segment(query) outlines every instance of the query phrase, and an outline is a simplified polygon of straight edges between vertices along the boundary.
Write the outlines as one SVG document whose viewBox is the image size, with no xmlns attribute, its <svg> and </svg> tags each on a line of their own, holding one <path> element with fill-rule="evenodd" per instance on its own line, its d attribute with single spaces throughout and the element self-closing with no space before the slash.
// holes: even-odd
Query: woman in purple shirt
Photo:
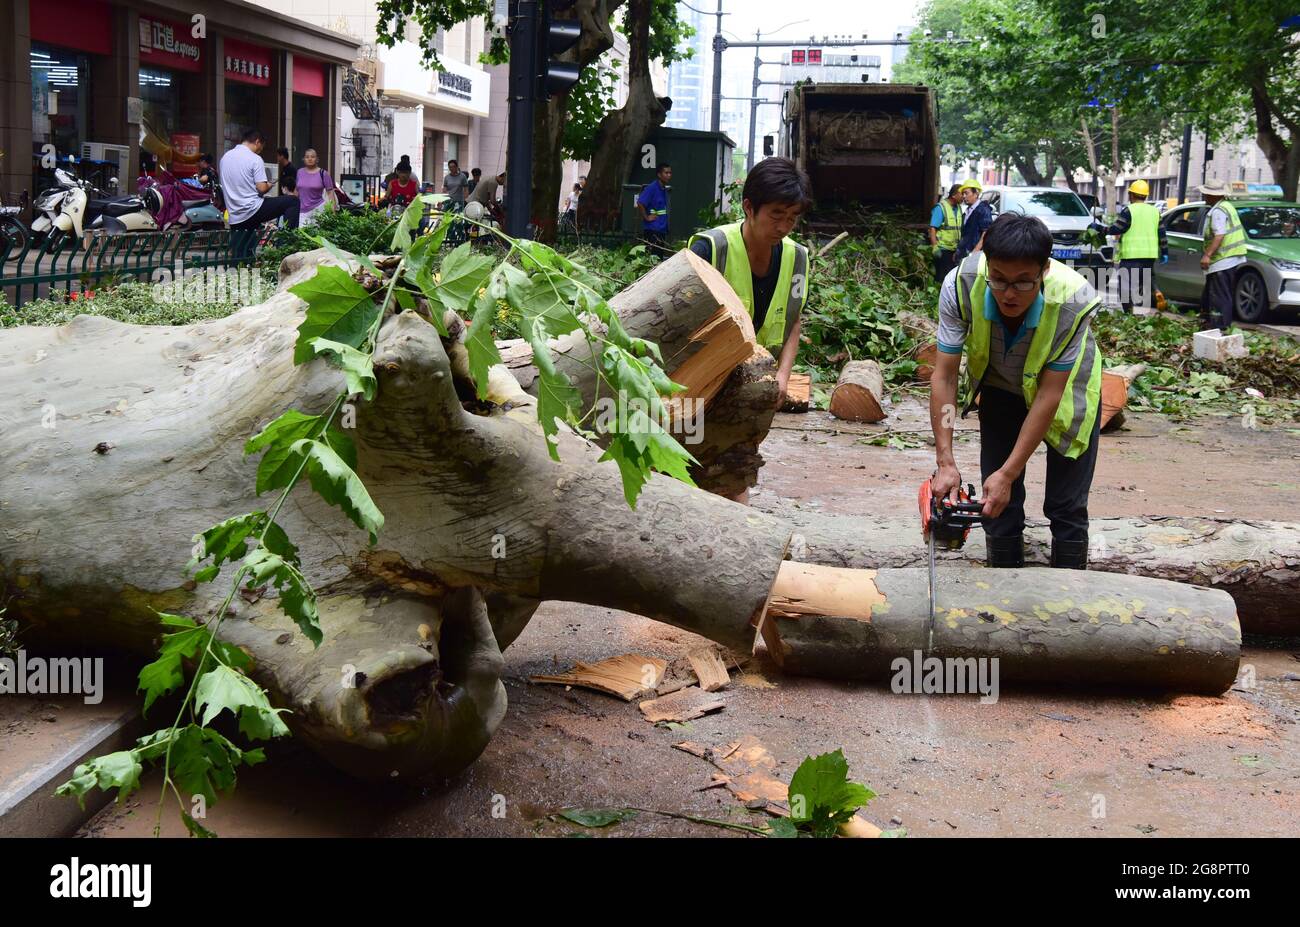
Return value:
<svg viewBox="0 0 1300 927">
<path fill-rule="evenodd" d="M 327 201 L 331 209 L 336 206 L 333 181 L 328 172 L 319 166 L 317 152 L 309 147 L 303 154 L 303 167 L 296 172 L 297 189 L 296 194 L 300 199 L 300 225 L 313 224 L 317 218 L 316 213 Z"/>
</svg>

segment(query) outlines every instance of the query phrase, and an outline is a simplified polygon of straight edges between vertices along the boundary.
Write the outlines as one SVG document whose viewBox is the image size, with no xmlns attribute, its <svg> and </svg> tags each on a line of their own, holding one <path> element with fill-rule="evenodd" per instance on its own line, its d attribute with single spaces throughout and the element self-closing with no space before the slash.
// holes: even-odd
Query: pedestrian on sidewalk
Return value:
<svg viewBox="0 0 1300 927">
<path fill-rule="evenodd" d="M 283 217 L 288 228 L 297 228 L 299 224 L 300 204 L 298 197 L 290 195 L 264 196 L 272 188 L 261 155 L 265 142 L 261 132 L 255 129 L 244 132 L 243 140 L 222 157 L 219 170 L 223 186 L 223 195 L 228 213 L 231 232 L 232 255 L 238 261 L 250 259 L 257 243 L 257 230 L 263 223 Z"/>
<path fill-rule="evenodd" d="M 666 162 L 660 162 L 657 167 L 656 178 L 642 189 L 636 200 L 636 205 L 642 221 L 643 228 L 642 237 L 646 242 L 650 251 L 658 255 L 661 259 L 672 255 L 668 245 L 669 211 L 668 190 L 671 183 L 672 171 L 671 165 Z"/>
<path fill-rule="evenodd" d="M 442 192 L 449 196 L 449 207 L 459 210 L 465 205 L 470 185 L 469 175 L 460 171 L 457 159 L 450 159 L 448 163 L 448 171 L 443 180 Z"/>
<path fill-rule="evenodd" d="M 296 178 L 297 170 L 291 161 L 289 149 L 281 146 L 277 151 L 277 162 L 279 171 L 277 181 L 279 195 L 293 195 L 296 189 Z"/>
<path fill-rule="evenodd" d="M 935 495 L 955 498 L 962 481 L 952 450 L 960 362 L 964 351 L 973 389 L 964 408 L 968 411 L 978 397 L 983 513 L 988 567 L 1023 567 L 1025 468 L 1038 446 L 1046 442 L 1046 484 L 1043 511 L 1052 526 L 1051 566 L 1085 570 L 1088 556 L 1088 500 L 1099 444 L 1102 359 L 1089 325 L 1101 303 L 1094 289 L 1080 273 L 1051 258 L 1052 235 L 1040 219 L 1011 211 L 998 217 L 983 237 L 983 248 L 954 267 L 941 286 L 937 359 L 931 382 L 930 409 L 937 468 L 932 485 Z"/>
<path fill-rule="evenodd" d="M 1206 275 L 1201 301 L 1201 318 L 1203 327 L 1210 328 L 1216 324 L 1225 334 L 1232 324 L 1235 294 L 1235 286 L 1240 269 L 1246 262 L 1247 247 L 1245 231 L 1234 205 L 1227 199 L 1228 189 L 1224 183 L 1217 181 L 1202 185 L 1198 189 L 1210 207 L 1205 220 L 1203 235 L 1204 247 L 1200 265 Z"/>
<path fill-rule="evenodd" d="M 295 180 L 295 190 L 300 202 L 300 225 L 313 225 L 319 217 L 321 210 L 331 210 L 337 207 L 334 183 L 328 172 L 319 165 L 317 151 L 313 148 L 308 148 L 303 153 L 303 167 L 298 170 Z"/>
</svg>

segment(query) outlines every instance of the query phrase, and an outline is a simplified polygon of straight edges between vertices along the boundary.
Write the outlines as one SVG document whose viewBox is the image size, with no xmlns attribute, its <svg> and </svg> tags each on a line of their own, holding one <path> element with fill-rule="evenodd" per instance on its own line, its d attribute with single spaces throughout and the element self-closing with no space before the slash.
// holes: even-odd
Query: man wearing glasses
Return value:
<svg viewBox="0 0 1300 927">
<path fill-rule="evenodd" d="M 945 279 L 941 289 L 937 363 L 931 381 L 930 414 L 935 441 L 937 470 L 932 486 L 936 495 L 954 495 L 962 480 L 951 449 L 960 359 L 965 351 L 973 390 L 965 412 L 978 400 L 983 513 L 989 567 L 1023 567 L 1024 469 L 1039 445 L 1046 443 L 1046 482 L 1043 512 L 1052 525 L 1051 566 L 1085 570 L 1088 552 L 1088 499 L 1099 442 L 1102 358 L 1090 330 L 1090 321 L 1101 303 L 1085 277 L 1051 258 L 1052 234 L 1038 218 L 1007 212 L 994 221 L 985 235 L 982 250 L 967 257 Z"/>
</svg>

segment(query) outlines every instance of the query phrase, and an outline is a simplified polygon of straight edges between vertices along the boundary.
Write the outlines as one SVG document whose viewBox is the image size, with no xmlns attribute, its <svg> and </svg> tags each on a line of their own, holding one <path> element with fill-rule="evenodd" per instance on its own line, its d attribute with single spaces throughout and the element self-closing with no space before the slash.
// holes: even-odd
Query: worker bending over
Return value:
<svg viewBox="0 0 1300 927">
<path fill-rule="evenodd" d="M 948 275 L 941 288 L 937 362 L 931 381 L 930 413 L 935 440 L 937 471 L 932 483 L 935 495 L 955 497 L 962 480 L 952 450 L 959 365 L 964 350 L 973 388 L 967 411 L 978 396 L 983 509 L 989 567 L 1023 567 L 1024 470 L 1035 450 L 1046 441 L 1046 485 L 1043 512 L 1052 525 L 1051 565 L 1058 567 L 1086 569 L 1088 550 L 1088 499 L 1099 441 L 1102 359 L 1089 326 L 1100 303 L 1095 291 L 1083 276 L 1064 264 L 1051 259 L 1052 234 L 1038 218 L 1008 212 L 996 219 L 985 234 L 981 251 L 969 256 Z"/>
</svg>

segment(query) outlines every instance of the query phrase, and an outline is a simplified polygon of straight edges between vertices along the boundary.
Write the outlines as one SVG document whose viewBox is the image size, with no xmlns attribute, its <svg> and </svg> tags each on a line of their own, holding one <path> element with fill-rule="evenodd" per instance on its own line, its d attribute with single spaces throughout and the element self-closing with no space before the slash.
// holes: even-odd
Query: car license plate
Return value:
<svg viewBox="0 0 1300 927">
<path fill-rule="evenodd" d="M 1051 255 L 1058 260 L 1063 260 L 1078 259 L 1082 258 L 1082 248 L 1054 248 Z"/>
</svg>

